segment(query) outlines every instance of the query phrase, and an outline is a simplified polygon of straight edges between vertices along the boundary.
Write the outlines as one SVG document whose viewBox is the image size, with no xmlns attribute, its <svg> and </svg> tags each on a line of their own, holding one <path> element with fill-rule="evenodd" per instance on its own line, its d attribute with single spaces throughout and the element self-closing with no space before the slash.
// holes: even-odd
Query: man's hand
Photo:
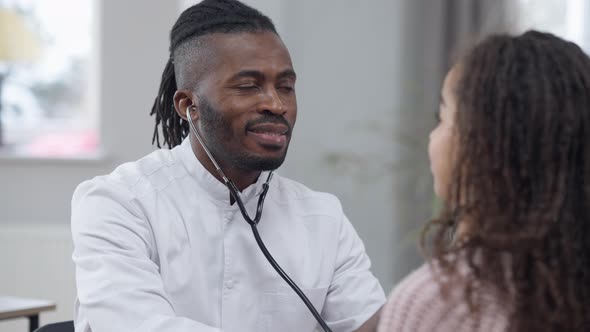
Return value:
<svg viewBox="0 0 590 332">
<path fill-rule="evenodd" d="M 382 308 L 381 308 L 371 317 L 360 327 L 354 332 L 375 332 L 377 329 L 378 324 L 380 315 Z"/>
</svg>

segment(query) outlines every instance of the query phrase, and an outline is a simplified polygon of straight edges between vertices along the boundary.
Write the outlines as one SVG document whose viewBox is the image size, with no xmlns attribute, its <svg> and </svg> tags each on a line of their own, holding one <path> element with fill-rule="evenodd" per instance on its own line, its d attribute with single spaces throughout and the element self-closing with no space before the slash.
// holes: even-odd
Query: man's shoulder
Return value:
<svg viewBox="0 0 590 332">
<path fill-rule="evenodd" d="M 163 149 L 159 149 L 135 161 L 123 163 L 114 169 L 111 173 L 103 175 L 97 176 L 80 184 L 76 191 L 83 190 L 90 187 L 94 188 L 101 187 L 107 190 L 123 190 L 134 196 L 140 196 L 155 190 L 160 190 L 179 177 L 183 176 L 186 172 L 179 161 L 174 157 L 172 150 Z"/>
<path fill-rule="evenodd" d="M 274 198 L 274 201 L 280 205 L 283 204 L 291 204 L 302 205 L 311 212 L 318 212 L 323 211 L 323 213 L 329 212 L 331 214 L 342 214 L 342 207 L 338 198 L 334 194 L 314 190 L 299 182 L 282 176 L 277 176 L 277 194 L 269 196 Z"/>
</svg>

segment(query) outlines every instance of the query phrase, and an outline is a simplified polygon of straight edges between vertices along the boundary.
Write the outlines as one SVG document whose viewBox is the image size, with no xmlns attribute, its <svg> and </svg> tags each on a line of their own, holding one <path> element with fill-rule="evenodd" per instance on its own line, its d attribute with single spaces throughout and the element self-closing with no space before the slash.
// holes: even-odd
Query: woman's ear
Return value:
<svg viewBox="0 0 590 332">
<path fill-rule="evenodd" d="M 191 117 L 194 122 L 198 117 L 198 112 L 194 112 L 198 109 L 198 97 L 190 90 L 177 90 L 173 96 L 175 110 L 182 119 L 187 120 L 187 108 L 191 113 Z"/>
</svg>

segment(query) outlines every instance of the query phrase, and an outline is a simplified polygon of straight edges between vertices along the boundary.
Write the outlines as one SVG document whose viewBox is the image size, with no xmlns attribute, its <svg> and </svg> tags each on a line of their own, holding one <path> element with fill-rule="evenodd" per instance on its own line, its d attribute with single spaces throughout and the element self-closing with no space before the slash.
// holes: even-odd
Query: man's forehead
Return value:
<svg viewBox="0 0 590 332">
<path fill-rule="evenodd" d="M 240 32 L 238 33 L 213 33 L 195 38 L 183 45 L 177 50 L 175 58 L 177 62 L 176 72 L 177 84 L 185 88 L 193 86 L 198 82 L 215 76 L 215 80 L 224 80 L 241 71 L 248 70 L 269 71 L 276 73 L 293 70 L 290 55 L 282 40 L 273 32 Z"/>
<path fill-rule="evenodd" d="M 245 66 L 252 64 L 269 62 L 291 66 L 291 59 L 288 51 L 280 38 L 274 32 L 244 32 L 240 33 L 217 33 L 207 36 L 206 43 L 213 60 L 224 66 Z"/>
</svg>

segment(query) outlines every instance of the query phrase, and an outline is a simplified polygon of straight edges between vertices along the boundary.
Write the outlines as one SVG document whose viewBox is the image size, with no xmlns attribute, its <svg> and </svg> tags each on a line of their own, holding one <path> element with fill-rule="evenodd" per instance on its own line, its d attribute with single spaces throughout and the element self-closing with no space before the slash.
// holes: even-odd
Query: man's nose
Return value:
<svg viewBox="0 0 590 332">
<path fill-rule="evenodd" d="M 286 113 L 286 109 L 285 105 L 281 99 L 278 91 L 274 88 L 269 88 L 264 94 L 264 101 L 261 106 L 260 111 L 265 111 L 270 112 L 277 115 L 283 115 Z"/>
</svg>

